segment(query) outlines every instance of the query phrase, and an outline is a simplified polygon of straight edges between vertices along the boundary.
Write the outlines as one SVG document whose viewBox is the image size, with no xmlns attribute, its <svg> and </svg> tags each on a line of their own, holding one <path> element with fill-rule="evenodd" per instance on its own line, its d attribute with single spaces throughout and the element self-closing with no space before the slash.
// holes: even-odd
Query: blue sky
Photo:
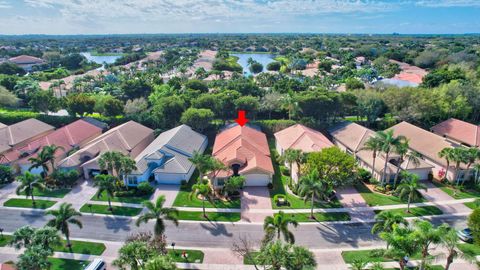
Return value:
<svg viewBox="0 0 480 270">
<path fill-rule="evenodd" d="M 480 0 L 298 0 L 122 0 L 0 0 L 0 34 L 116 34 L 139 33 L 213 33 L 294 32 L 325 33 L 394 33 L 411 34 L 480 33 Z"/>
</svg>

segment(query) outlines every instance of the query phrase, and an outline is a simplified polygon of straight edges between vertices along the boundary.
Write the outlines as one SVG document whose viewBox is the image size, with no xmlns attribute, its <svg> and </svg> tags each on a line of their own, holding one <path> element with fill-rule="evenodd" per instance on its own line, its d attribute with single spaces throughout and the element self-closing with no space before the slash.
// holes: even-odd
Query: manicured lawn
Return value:
<svg viewBox="0 0 480 270">
<path fill-rule="evenodd" d="M 373 192 L 366 186 L 362 183 L 358 183 L 355 187 L 357 190 L 361 195 L 369 206 L 395 205 L 396 204 L 406 204 L 407 202 L 402 200 L 395 196 L 387 195 L 382 194 Z M 415 202 L 421 202 L 425 201 L 423 198 Z"/>
<path fill-rule="evenodd" d="M 445 184 L 441 183 L 437 181 L 432 181 L 432 183 L 450 196 L 456 199 L 476 198 L 480 198 L 480 192 L 477 191 L 472 189 L 468 189 L 463 191 L 461 191 Z"/>
<path fill-rule="evenodd" d="M 71 240 L 72 247 L 72 250 L 70 250 L 66 246 L 66 241 L 62 239 L 62 245 L 53 247 L 55 248 L 53 249 L 58 252 L 74 253 L 83 254 L 96 255 L 100 255 L 105 251 L 106 247 L 103 243 L 88 242 L 82 241 Z"/>
<path fill-rule="evenodd" d="M 179 211 L 179 214 L 178 219 L 181 220 L 185 220 L 206 221 L 222 221 L 235 222 L 240 220 L 240 213 L 227 213 L 211 212 L 207 212 L 208 219 L 203 218 L 203 212 L 181 211 Z"/>
<path fill-rule="evenodd" d="M 33 208 L 38 209 L 44 209 L 48 208 L 52 206 L 56 203 L 55 201 L 41 200 L 35 200 L 36 203 L 34 207 L 31 199 L 18 199 L 14 198 L 16 199 L 10 199 L 4 203 L 4 206 L 9 207 Z"/>
<path fill-rule="evenodd" d="M 102 205 L 92 204 L 91 210 L 87 203 L 81 207 L 80 212 L 87 213 L 94 213 L 101 214 L 127 216 L 135 216 L 139 214 L 142 210 L 142 208 L 127 207 L 119 206 L 112 206 L 113 211 L 109 211 L 108 206 L 109 205 Z"/>
<path fill-rule="evenodd" d="M 415 217 L 422 216 L 435 215 L 439 215 L 443 214 L 442 210 L 434 206 L 424 206 L 422 207 L 414 207 L 410 208 L 410 213 L 407 213 L 407 208 L 394 209 L 390 210 L 375 210 L 374 212 L 377 214 L 383 211 L 387 211 L 396 213 L 401 215 L 405 217 Z"/>
<path fill-rule="evenodd" d="M 173 206 L 182 207 L 202 207 L 202 200 L 195 197 L 190 198 L 191 188 L 196 182 L 199 176 L 197 171 L 195 171 L 190 180 L 186 185 L 180 187 L 180 189 L 175 199 Z M 212 203 L 208 201 L 205 201 L 205 208 L 233 208 L 240 209 L 240 199 L 238 198 L 230 201 L 226 201 L 216 200 Z"/>
<path fill-rule="evenodd" d="M 33 193 L 35 197 L 36 196 L 45 197 L 49 197 L 62 198 L 72 190 L 70 189 L 58 189 L 54 190 L 50 189 L 38 190 L 40 189 L 35 188 Z M 21 195 L 25 195 L 24 191 L 23 193 L 22 191 Z"/>
<path fill-rule="evenodd" d="M 479 205 L 475 202 L 466 202 L 468 203 L 464 203 L 464 205 L 472 209 L 476 209 L 478 206 Z"/>
<path fill-rule="evenodd" d="M 188 250 L 176 249 L 173 251 L 172 249 L 168 249 L 168 254 L 172 257 L 175 262 L 198 263 L 202 263 L 204 258 L 204 254 L 202 251 L 198 250 Z M 187 258 L 184 258 L 182 255 L 184 251 L 187 255 Z"/>
<path fill-rule="evenodd" d="M 0 247 L 4 247 L 8 245 L 12 238 L 12 236 L 8 235 L 4 235 L 2 236 L 4 237 L 0 236 Z"/>
<path fill-rule="evenodd" d="M 480 254 L 480 246 L 475 244 L 465 243 L 461 243 L 463 244 L 459 244 L 458 247 L 461 251 L 467 255 L 472 256 L 479 256 Z"/>
<path fill-rule="evenodd" d="M 315 222 L 336 221 L 348 221 L 351 219 L 349 214 L 345 212 L 336 212 L 332 213 L 314 213 L 315 219 L 315 220 L 310 219 L 310 213 L 299 213 L 291 214 L 292 217 L 298 222 Z"/>
<path fill-rule="evenodd" d="M 85 261 L 69 259 L 52 258 L 48 258 L 48 260 L 51 264 L 51 266 L 49 270 L 66 270 L 64 269 L 73 270 L 83 270 L 89 263 L 89 261 Z"/>
<path fill-rule="evenodd" d="M 305 201 L 301 198 L 295 196 L 287 192 L 285 188 L 287 184 L 287 178 L 281 176 L 281 172 L 277 161 L 274 156 L 276 155 L 275 144 L 273 140 L 269 140 L 269 145 L 271 154 L 271 158 L 273 165 L 275 173 L 273 177 L 273 187 L 270 191 L 270 195 L 272 204 L 272 208 L 277 209 L 307 209 L 311 208 L 310 200 Z M 341 204 L 336 198 L 330 202 L 315 202 L 314 205 L 315 208 L 339 208 L 343 206 Z M 276 194 L 282 194 L 286 196 L 289 205 L 277 206 L 273 199 Z"/>
<path fill-rule="evenodd" d="M 342 256 L 345 262 L 349 264 L 354 262 L 356 260 L 360 259 L 364 261 L 371 262 L 383 262 L 394 261 L 394 259 L 388 257 L 382 256 L 378 256 L 381 252 L 382 251 L 378 249 L 376 250 L 364 250 L 344 251 L 342 252 Z M 411 257 L 410 260 L 416 260 L 421 258 L 421 254 L 417 254 L 417 255 Z"/>
<path fill-rule="evenodd" d="M 149 195 L 140 196 L 128 197 L 115 197 L 111 198 L 111 201 L 114 202 L 133 203 L 136 204 L 140 204 L 144 201 L 149 200 L 152 195 L 153 194 L 149 194 Z M 90 199 L 93 201 L 108 201 L 106 194 L 101 194 L 103 195 L 99 198 L 98 199 L 97 194 Z"/>
</svg>

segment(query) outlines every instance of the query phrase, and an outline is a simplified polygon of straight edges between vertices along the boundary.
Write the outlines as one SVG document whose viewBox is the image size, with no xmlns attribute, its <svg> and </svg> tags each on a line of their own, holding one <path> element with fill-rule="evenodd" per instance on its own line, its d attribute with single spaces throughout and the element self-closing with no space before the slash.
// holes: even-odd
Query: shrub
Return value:
<svg viewBox="0 0 480 270">
<path fill-rule="evenodd" d="M 288 176 L 290 175 L 290 171 L 288 167 L 282 165 L 281 167 L 280 165 L 280 170 L 282 174 L 283 175 Z"/>
<path fill-rule="evenodd" d="M 2 165 L 0 165 L 0 185 L 1 185 L 13 182 L 14 180 L 14 174 L 12 168 L 8 166 Z"/>
<path fill-rule="evenodd" d="M 359 180 L 366 183 L 370 183 L 369 182 L 372 176 L 370 172 L 367 170 L 363 168 L 360 168 L 357 175 Z"/>
<path fill-rule="evenodd" d="M 76 170 L 70 170 L 66 171 L 62 170 L 56 170 L 52 175 L 52 177 L 55 181 L 55 185 L 60 186 L 73 186 L 79 177 L 79 172 Z"/>
<path fill-rule="evenodd" d="M 272 135 L 277 132 L 284 129 L 294 125 L 296 124 L 296 122 L 292 120 L 285 120 L 281 119 L 283 120 L 263 120 L 255 121 L 253 124 L 259 125 L 262 129 L 265 132 L 270 135 Z"/>
<path fill-rule="evenodd" d="M 131 197 L 136 195 L 136 190 L 134 189 L 130 189 L 132 190 L 123 190 L 114 192 L 114 196 L 117 197 Z"/>
<path fill-rule="evenodd" d="M 279 71 L 281 67 L 281 63 L 279 62 L 272 62 L 268 64 L 266 68 L 268 69 L 266 70 L 273 71 Z"/>
<path fill-rule="evenodd" d="M 137 187 L 137 195 L 141 196 L 146 195 L 153 193 L 154 189 L 148 182 L 141 182 Z"/>
<path fill-rule="evenodd" d="M 278 205 L 276 206 L 280 205 L 284 205 L 282 204 L 280 204 L 280 200 L 283 200 L 284 202 L 284 204 L 288 205 L 288 201 L 287 200 L 286 195 L 282 194 L 276 194 L 274 197 L 274 202 Z"/>
<path fill-rule="evenodd" d="M 475 208 L 468 218 L 468 226 L 471 230 L 474 241 L 476 244 L 480 244 L 480 208 Z"/>
</svg>

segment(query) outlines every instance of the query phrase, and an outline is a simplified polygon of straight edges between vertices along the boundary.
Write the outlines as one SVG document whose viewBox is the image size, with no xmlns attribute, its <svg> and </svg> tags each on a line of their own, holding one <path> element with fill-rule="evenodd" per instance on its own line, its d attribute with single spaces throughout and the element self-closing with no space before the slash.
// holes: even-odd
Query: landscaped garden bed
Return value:
<svg viewBox="0 0 480 270">
<path fill-rule="evenodd" d="M 379 192 L 374 191 L 368 187 L 364 183 L 360 182 L 355 185 L 355 187 L 360 194 L 369 206 L 378 206 L 389 205 L 402 204 L 406 204 L 407 202 L 402 200 L 396 196 L 383 194 Z M 414 201 L 411 202 L 413 203 L 423 202 L 426 200 L 422 198 L 422 199 Z"/>
<path fill-rule="evenodd" d="M 374 212 L 377 214 L 384 211 L 392 212 L 401 215 L 405 217 L 417 217 L 422 216 L 439 215 L 443 214 L 443 211 L 437 207 L 433 206 L 424 206 L 420 207 L 414 207 L 410 208 L 410 212 L 407 212 L 407 208 L 394 209 L 390 210 L 375 210 Z"/>
<path fill-rule="evenodd" d="M 42 200 L 35 200 L 35 205 L 33 205 L 33 203 L 31 199 L 21 199 L 13 198 L 15 199 L 10 199 L 4 203 L 4 206 L 9 207 L 31 208 L 38 209 L 46 209 L 51 207 L 56 204 L 56 201 Z"/>
<path fill-rule="evenodd" d="M 342 253 L 342 257 L 345 262 L 345 263 L 350 264 L 356 261 L 357 260 L 361 260 L 367 262 L 388 262 L 395 261 L 395 260 L 389 257 L 384 255 L 385 251 L 384 249 L 371 249 L 369 250 L 365 250 L 343 251 Z M 414 256 L 410 257 L 410 260 L 417 260 L 421 259 L 421 254 L 419 253 Z M 431 255 L 430 258 L 434 258 Z"/>
<path fill-rule="evenodd" d="M 85 204 L 80 208 L 80 212 L 85 213 L 89 213 L 104 214 L 109 215 L 130 216 L 135 216 L 139 214 L 142 210 L 142 208 L 132 207 L 116 206 L 112 206 L 112 211 L 109 210 L 109 206 L 107 205 L 91 204 Z"/>
</svg>

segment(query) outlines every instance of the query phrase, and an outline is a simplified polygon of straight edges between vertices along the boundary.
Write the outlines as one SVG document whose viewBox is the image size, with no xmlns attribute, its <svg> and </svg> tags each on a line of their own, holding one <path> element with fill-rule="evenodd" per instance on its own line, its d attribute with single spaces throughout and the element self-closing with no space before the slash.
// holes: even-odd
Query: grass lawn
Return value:
<svg viewBox="0 0 480 270">
<path fill-rule="evenodd" d="M 12 236 L 8 235 L 2 235 L 4 236 L 0 236 L 0 247 L 4 247 L 8 245 L 12 238 Z"/>
<path fill-rule="evenodd" d="M 383 262 L 394 261 L 394 259 L 387 257 L 383 256 L 379 256 L 381 249 L 378 249 L 374 250 L 364 250 L 344 251 L 342 252 L 342 256 L 344 261 L 349 264 L 354 262 L 356 260 L 360 259 L 369 262 Z M 410 260 L 416 260 L 421 258 L 421 254 L 420 253 L 416 255 L 411 257 Z"/>
<path fill-rule="evenodd" d="M 179 211 L 179 214 L 178 219 L 181 220 L 185 220 L 206 221 L 222 221 L 235 222 L 240 220 L 240 213 L 227 213 L 211 212 L 207 212 L 208 219 L 203 218 L 203 212 L 181 211 Z"/>
<path fill-rule="evenodd" d="M 105 251 L 106 247 L 103 243 L 88 242 L 82 241 L 71 240 L 72 248 L 71 252 L 66 246 L 66 241 L 62 239 L 62 243 L 60 246 L 56 246 L 54 247 L 54 251 L 59 252 L 74 253 L 83 254 L 96 255 L 100 255 Z"/>
<path fill-rule="evenodd" d="M 40 189 L 35 188 L 33 194 L 34 196 L 47 197 L 63 198 L 65 195 L 71 191 L 71 189 L 58 189 L 54 190 L 50 189 L 38 190 Z M 25 195 L 25 193 L 23 192 L 19 194 L 21 195 Z"/>
<path fill-rule="evenodd" d="M 198 250 L 188 250 L 176 249 L 173 251 L 172 249 L 168 249 L 168 254 L 172 257 L 175 262 L 190 263 L 202 263 L 204 258 L 204 254 L 202 251 Z M 187 258 L 183 258 L 182 254 L 184 251 L 187 255 Z"/>
<path fill-rule="evenodd" d="M 111 202 L 116 202 L 129 203 L 140 204 L 144 201 L 149 200 L 152 195 L 153 194 L 149 194 L 149 195 L 140 196 L 128 197 L 113 197 L 111 198 Z M 97 194 L 96 194 L 90 199 L 93 201 L 104 201 L 104 202 L 108 201 L 107 196 L 106 194 L 101 194 L 103 195 L 99 198 L 98 199 Z"/>
<path fill-rule="evenodd" d="M 402 200 L 395 196 L 387 195 L 382 194 L 373 192 L 366 186 L 362 183 L 358 183 L 358 184 L 354 186 L 361 195 L 369 206 L 395 205 L 396 204 L 406 204 L 407 202 Z M 426 200 L 422 198 L 420 200 L 412 202 L 413 203 L 419 202 L 423 202 Z"/>
<path fill-rule="evenodd" d="M 10 199 L 4 203 L 4 206 L 9 207 L 33 208 L 38 209 L 44 209 L 48 208 L 52 206 L 56 203 L 56 201 L 40 200 L 35 200 L 36 204 L 34 206 L 31 199 L 18 199 L 14 198 L 16 199 Z"/>
<path fill-rule="evenodd" d="M 89 263 L 89 261 L 85 261 L 69 259 L 52 258 L 48 258 L 48 260 L 51 264 L 51 266 L 49 270 L 66 270 L 64 269 L 73 270 L 83 270 Z"/>
<path fill-rule="evenodd" d="M 202 200 L 195 197 L 190 198 L 191 188 L 196 182 L 199 176 L 197 170 L 196 170 L 187 184 L 183 186 L 181 186 L 173 204 L 173 206 L 180 207 L 202 207 Z M 216 200 L 212 203 L 208 201 L 205 201 L 205 208 L 232 208 L 239 209 L 241 204 L 239 198 L 230 201 L 226 201 Z"/>
<path fill-rule="evenodd" d="M 472 202 L 466 202 L 468 203 L 464 203 L 464 205 L 472 209 L 476 209 L 478 207 L 477 204 L 478 203 Z"/>
<path fill-rule="evenodd" d="M 109 211 L 108 209 L 108 205 L 104 205 L 92 204 L 91 210 L 87 203 L 81 207 L 80 212 L 85 213 L 90 213 L 105 214 L 110 215 L 131 216 L 135 216 L 139 214 L 142 210 L 142 208 L 127 207 L 119 206 L 112 206 L 113 211 Z"/>
<path fill-rule="evenodd" d="M 271 154 L 271 158 L 275 173 L 273 176 L 273 187 L 270 191 L 271 202 L 274 209 L 307 209 L 311 208 L 310 200 L 304 201 L 304 199 L 295 196 L 287 192 L 285 188 L 287 184 L 287 178 L 281 176 L 279 165 L 277 161 L 274 156 L 276 156 L 275 144 L 273 140 L 269 140 L 269 145 Z M 315 202 L 314 205 L 315 208 L 341 208 L 342 206 L 340 202 L 336 198 L 330 202 Z M 282 194 L 286 196 L 289 205 L 277 206 L 273 199 L 276 194 Z"/>
<path fill-rule="evenodd" d="M 452 187 L 437 181 L 432 181 L 432 183 L 450 196 L 455 199 L 478 198 L 480 198 L 480 192 L 470 189 L 469 189 L 462 191 L 455 189 Z"/>
<path fill-rule="evenodd" d="M 461 243 L 463 244 L 459 244 L 458 247 L 461 251 L 467 255 L 472 256 L 479 256 L 480 254 L 480 246 L 475 244 L 465 243 Z"/>
<path fill-rule="evenodd" d="M 434 206 L 425 206 L 421 207 L 414 207 L 410 208 L 410 213 L 406 212 L 407 208 L 394 209 L 390 210 L 375 210 L 374 212 L 377 214 L 383 211 L 387 211 L 399 214 L 405 217 L 415 217 L 422 216 L 435 215 L 439 215 L 443 214 L 442 210 Z"/>
<path fill-rule="evenodd" d="M 336 221 L 348 221 L 351 219 L 349 214 L 345 212 L 336 212 L 332 213 L 314 213 L 315 219 L 315 220 L 310 219 L 310 213 L 299 213 L 291 214 L 292 217 L 298 222 L 315 222 Z"/>
</svg>

